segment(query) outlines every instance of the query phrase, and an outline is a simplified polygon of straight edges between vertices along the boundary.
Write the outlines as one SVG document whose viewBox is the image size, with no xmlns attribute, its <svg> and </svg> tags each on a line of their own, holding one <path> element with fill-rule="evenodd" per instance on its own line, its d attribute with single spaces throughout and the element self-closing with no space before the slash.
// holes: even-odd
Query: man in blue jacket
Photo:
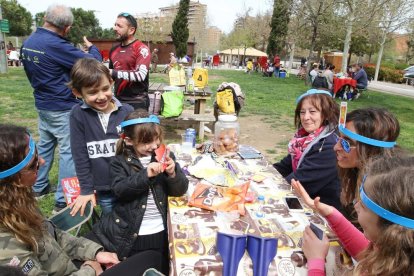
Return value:
<svg viewBox="0 0 414 276">
<path fill-rule="evenodd" d="M 355 71 L 353 77 L 357 82 L 357 88 L 362 89 L 366 89 L 368 84 L 368 79 L 367 74 L 363 68 L 363 65 L 360 63 L 358 63 L 354 65 L 353 68 Z"/>
<path fill-rule="evenodd" d="M 73 22 L 73 15 L 69 7 L 61 5 L 50 5 L 46 12 L 43 27 L 39 27 L 24 43 L 21 50 L 21 56 L 26 74 L 34 90 L 35 104 L 39 117 L 38 124 L 39 134 L 38 153 L 45 161 L 45 165 L 40 167 L 35 184 L 33 188 L 38 198 L 50 192 L 51 187 L 48 179 L 48 175 L 54 160 L 54 151 L 57 145 L 59 146 L 59 172 L 57 189 L 55 195 L 55 212 L 66 206 L 61 184 L 62 179 L 75 176 L 75 170 L 71 152 L 70 143 L 69 114 L 73 106 L 79 103 L 66 84 L 70 81 L 70 72 L 72 67 L 77 60 L 85 57 L 94 58 L 103 61 L 98 48 L 84 37 L 84 42 L 90 53 L 86 53 L 72 45 L 66 38 Z"/>
</svg>

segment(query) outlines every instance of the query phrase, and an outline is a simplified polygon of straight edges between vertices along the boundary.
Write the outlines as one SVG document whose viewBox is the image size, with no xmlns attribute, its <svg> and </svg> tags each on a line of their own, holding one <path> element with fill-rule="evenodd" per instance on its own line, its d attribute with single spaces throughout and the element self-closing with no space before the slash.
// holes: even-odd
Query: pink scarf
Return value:
<svg viewBox="0 0 414 276">
<path fill-rule="evenodd" d="M 314 139 L 318 137 L 325 127 L 326 126 L 322 126 L 315 131 L 311 133 L 306 132 L 304 128 L 302 127 L 296 132 L 294 136 L 290 141 L 288 145 L 288 151 L 291 156 L 292 162 L 292 166 L 293 172 L 296 172 L 299 161 L 302 155 L 306 148 Z"/>
</svg>

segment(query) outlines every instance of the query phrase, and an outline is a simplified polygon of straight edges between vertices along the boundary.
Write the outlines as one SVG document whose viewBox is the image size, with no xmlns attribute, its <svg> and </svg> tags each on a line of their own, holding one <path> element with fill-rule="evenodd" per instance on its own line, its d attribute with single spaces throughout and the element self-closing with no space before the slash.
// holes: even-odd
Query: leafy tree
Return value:
<svg viewBox="0 0 414 276">
<path fill-rule="evenodd" d="M 174 20 L 172 27 L 172 31 L 171 35 L 176 51 L 176 57 L 184 57 L 187 53 L 187 42 L 189 37 L 188 20 L 188 16 L 189 6 L 190 0 L 180 0 L 178 12 Z"/>
<path fill-rule="evenodd" d="M 273 13 L 270 25 L 271 31 L 268 40 L 267 51 L 268 55 L 274 55 L 281 52 L 284 48 L 286 43 L 286 37 L 288 33 L 288 27 L 290 15 L 290 7 L 292 3 L 292 0 L 274 0 L 273 9 Z"/>
<path fill-rule="evenodd" d="M 3 18 L 9 20 L 10 31 L 9 36 L 24 36 L 29 34 L 33 31 L 31 30 L 32 22 L 32 14 L 28 11 L 15 0 L 0 0 L 0 4 L 2 8 L 2 12 Z"/>
<path fill-rule="evenodd" d="M 70 31 L 68 35 L 68 39 L 74 43 L 74 44 L 83 43 L 83 36 L 97 38 L 103 38 L 102 35 L 103 34 L 107 35 L 112 38 L 114 36 L 112 31 L 112 36 L 109 36 L 109 31 L 104 32 L 100 26 L 99 21 L 95 16 L 94 11 L 86 11 L 81 8 L 71 8 L 74 17 L 74 21 Z M 35 18 L 37 26 L 42 26 L 44 22 L 44 18 L 45 12 L 41 12 L 36 14 Z"/>
<path fill-rule="evenodd" d="M 106 29 L 101 29 L 101 31 L 99 33 L 97 38 L 108 39 L 114 38 L 114 32 L 112 28 L 104 28 Z"/>
</svg>

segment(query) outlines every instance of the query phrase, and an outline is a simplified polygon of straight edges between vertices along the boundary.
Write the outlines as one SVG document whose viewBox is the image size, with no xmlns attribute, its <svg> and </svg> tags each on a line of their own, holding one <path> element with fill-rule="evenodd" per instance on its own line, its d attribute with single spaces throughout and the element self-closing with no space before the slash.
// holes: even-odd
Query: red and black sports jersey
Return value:
<svg viewBox="0 0 414 276">
<path fill-rule="evenodd" d="M 110 52 L 110 61 L 109 68 L 113 69 L 112 76 L 115 81 L 115 96 L 123 102 L 143 102 L 147 97 L 149 82 L 149 68 L 151 59 L 150 50 L 145 44 L 138 40 L 137 40 L 127 45 L 123 46 L 119 44 L 113 47 Z"/>
</svg>

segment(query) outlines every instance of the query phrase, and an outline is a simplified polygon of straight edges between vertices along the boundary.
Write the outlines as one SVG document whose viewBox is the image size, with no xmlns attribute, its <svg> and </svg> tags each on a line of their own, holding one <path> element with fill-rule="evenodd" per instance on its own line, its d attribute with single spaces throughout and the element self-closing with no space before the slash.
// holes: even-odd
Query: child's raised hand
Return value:
<svg viewBox="0 0 414 276">
<path fill-rule="evenodd" d="M 328 253 L 329 247 L 329 241 L 326 235 L 324 233 L 322 241 L 321 239 L 320 241 L 319 239 L 313 232 L 310 228 L 311 227 L 307 226 L 304 231 L 302 241 L 303 241 L 302 245 L 302 249 L 305 255 L 308 260 L 313 259 L 320 259 L 325 260 L 326 257 Z"/>
<path fill-rule="evenodd" d="M 147 173 L 149 178 L 152 177 L 156 176 L 161 173 L 163 172 L 163 167 L 162 163 L 155 162 L 151 162 L 147 167 Z"/>
<path fill-rule="evenodd" d="M 325 217 L 329 215 L 333 212 L 334 208 L 331 206 L 320 202 L 320 197 L 317 197 L 313 200 L 306 191 L 299 181 L 292 179 L 291 181 L 291 185 L 308 206 L 315 210 L 320 214 Z"/>
<path fill-rule="evenodd" d="M 171 150 L 167 149 L 168 152 L 166 156 L 166 165 L 165 172 L 170 176 L 168 177 L 174 178 L 175 176 L 175 163 L 173 159 L 169 156 L 170 151 Z"/>
</svg>

